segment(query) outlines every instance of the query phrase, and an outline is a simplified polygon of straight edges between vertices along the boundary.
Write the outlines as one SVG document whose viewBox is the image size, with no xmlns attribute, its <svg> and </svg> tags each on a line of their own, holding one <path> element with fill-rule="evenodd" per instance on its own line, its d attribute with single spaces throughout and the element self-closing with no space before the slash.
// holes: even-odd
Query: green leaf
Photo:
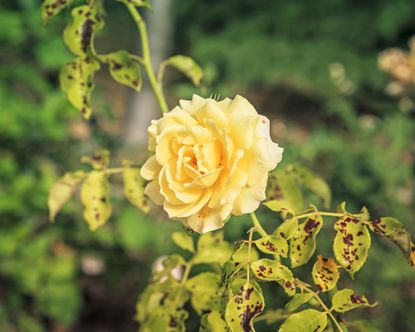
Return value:
<svg viewBox="0 0 415 332">
<path fill-rule="evenodd" d="M 208 264 L 215 263 L 222 264 L 229 260 L 233 252 L 233 248 L 231 244 L 223 240 L 223 232 L 210 232 L 204 234 L 199 237 L 197 248 L 197 253 L 193 259 L 194 264 Z"/>
<path fill-rule="evenodd" d="M 288 251 L 288 245 L 287 240 L 283 238 L 275 235 L 270 235 L 261 238 L 255 241 L 254 242 L 257 248 L 264 253 L 273 255 L 277 254 L 283 257 L 287 257 Z"/>
<path fill-rule="evenodd" d="M 192 294 L 191 299 L 191 303 L 196 312 L 200 315 L 211 308 L 211 303 L 215 296 L 218 289 L 218 285 L 220 278 L 218 274 L 211 272 L 205 272 L 197 275 L 187 280 L 185 284 L 186 289 Z"/>
<path fill-rule="evenodd" d="M 208 314 L 203 315 L 201 319 L 201 325 L 199 331 L 200 332 L 224 332 L 229 331 L 229 330 L 219 311 L 213 311 Z"/>
<path fill-rule="evenodd" d="M 135 205 L 139 209 L 145 213 L 149 213 L 149 208 L 148 201 L 144 193 L 144 182 L 140 174 L 140 168 L 132 166 L 130 162 L 124 160 L 123 164 L 124 168 L 123 174 L 122 172 L 124 187 L 124 194 L 128 201 Z"/>
<path fill-rule="evenodd" d="M 110 189 L 110 185 L 108 181 L 108 175 L 101 171 L 91 171 L 83 183 L 81 190 L 81 200 L 85 208 L 83 214 L 85 219 L 89 225 L 90 229 L 94 231 L 105 224 L 111 215 L 112 211 L 109 199 Z"/>
<path fill-rule="evenodd" d="M 119 0 L 119 1 L 124 3 L 133 5 L 139 7 L 144 7 L 150 9 L 151 9 L 151 4 L 150 0 Z"/>
<path fill-rule="evenodd" d="M 345 312 L 356 308 L 363 307 L 374 307 L 378 303 L 370 304 L 365 296 L 355 294 L 353 290 L 349 289 L 344 289 L 335 293 L 332 299 L 332 309 L 338 312 Z"/>
<path fill-rule="evenodd" d="M 291 299 L 285 306 L 285 310 L 292 312 L 296 310 L 302 305 L 306 303 L 313 298 L 313 294 L 311 293 L 297 293 L 299 294 L 295 294 Z"/>
<path fill-rule="evenodd" d="M 142 78 L 140 65 L 137 57 L 123 50 L 121 50 L 112 53 L 100 56 L 100 60 L 108 64 L 111 76 L 119 83 L 128 86 L 137 91 L 141 91 L 142 83 Z"/>
<path fill-rule="evenodd" d="M 140 332 L 152 332 L 156 331 L 165 332 L 186 332 L 185 322 L 188 317 L 188 313 L 185 310 L 172 307 L 165 308 L 161 307 L 154 310 L 149 317 L 140 327 Z"/>
<path fill-rule="evenodd" d="M 66 27 L 63 35 L 65 44 L 74 55 L 81 56 L 90 55 L 91 51 L 93 54 L 93 40 L 96 32 L 104 27 L 103 14 L 103 10 L 101 1 L 90 1 L 90 4 L 76 7 L 71 11 L 73 20 L 72 20 L 71 24 Z"/>
<path fill-rule="evenodd" d="M 415 248 L 413 243 L 412 243 L 410 234 L 406 230 L 402 224 L 397 220 L 393 218 L 389 217 L 385 217 L 367 222 L 370 230 L 376 233 L 386 237 L 398 246 L 402 252 L 408 259 L 410 265 L 415 266 Z"/>
<path fill-rule="evenodd" d="M 175 244 L 182 249 L 188 251 L 192 253 L 194 253 L 195 249 L 194 248 L 193 238 L 184 232 L 174 232 L 172 235 L 172 239 Z"/>
<path fill-rule="evenodd" d="M 323 225 L 323 221 L 320 215 L 316 212 L 314 216 L 308 217 L 306 221 L 299 225 L 296 232 L 290 241 L 290 258 L 292 267 L 300 266 L 306 264 L 310 259 L 314 253 L 316 248 L 316 236 L 319 232 Z"/>
<path fill-rule="evenodd" d="M 371 244 L 371 240 L 369 232 L 363 221 L 357 217 L 346 215 L 335 223 L 334 227 L 337 232 L 334 242 L 333 248 L 336 259 L 340 264 L 344 268 L 348 271 L 352 278 L 357 271 L 363 266 L 367 258 L 369 249 Z"/>
<path fill-rule="evenodd" d="M 294 208 L 291 203 L 285 200 L 281 199 L 282 200 L 273 200 L 262 203 L 264 205 L 274 212 L 283 213 L 286 215 L 295 215 L 294 210 Z"/>
<path fill-rule="evenodd" d="M 75 190 L 77 185 L 81 180 L 85 178 L 86 173 L 82 171 L 76 171 L 67 173 L 57 181 L 53 184 L 49 192 L 48 199 L 49 217 L 50 221 L 54 221 L 57 214 L 64 205 L 69 201 L 73 194 Z"/>
<path fill-rule="evenodd" d="M 295 234 L 297 230 L 298 226 L 298 219 L 295 217 L 291 217 L 291 218 L 284 220 L 280 226 L 278 227 L 274 233 L 279 236 L 288 240 L 292 238 Z"/>
<path fill-rule="evenodd" d="M 96 170 L 101 170 L 105 169 L 109 166 L 110 160 L 110 152 L 107 150 L 103 149 L 94 153 L 90 156 L 82 156 L 81 158 L 81 162 L 84 163 L 88 164 L 94 168 Z"/>
<path fill-rule="evenodd" d="M 61 88 L 67 95 L 67 97 L 71 104 L 81 112 L 85 119 L 89 119 L 92 112 L 90 100 L 91 98 L 91 94 L 95 86 L 93 79 L 94 73 L 99 70 L 100 67 L 99 63 L 90 57 L 80 58 L 80 57 L 62 67 L 59 78 L 60 78 L 60 84 Z"/>
<path fill-rule="evenodd" d="M 255 317 L 262 313 L 265 305 L 263 297 L 260 291 L 251 284 L 247 283 L 241 287 L 235 296 L 231 298 L 226 307 L 225 318 L 227 324 L 232 332 L 244 332 L 255 331 L 253 325 Z"/>
<path fill-rule="evenodd" d="M 259 259 L 259 255 L 255 248 L 251 247 L 250 254 L 248 255 L 249 251 L 249 247 L 248 243 L 244 241 L 241 241 L 236 244 L 236 248 L 231 257 L 233 261 L 239 264 L 245 264 L 256 260 Z"/>
<path fill-rule="evenodd" d="M 312 275 L 314 282 L 317 286 L 318 289 L 324 292 L 331 290 L 335 287 L 340 276 L 337 264 L 334 259 L 330 258 L 326 258 L 320 255 L 319 255 L 316 262 L 313 267 L 312 271 Z"/>
<path fill-rule="evenodd" d="M 165 68 L 168 66 L 172 66 L 182 73 L 190 79 L 191 79 L 194 85 L 199 86 L 203 76 L 203 72 L 200 66 L 191 58 L 187 56 L 179 55 L 175 55 L 163 61 L 160 66 L 158 78 L 161 82 L 164 72 Z"/>
<path fill-rule="evenodd" d="M 44 0 L 42 6 L 42 19 L 46 24 L 50 18 L 56 15 L 63 9 L 69 5 L 72 1 L 73 0 Z"/>
<path fill-rule="evenodd" d="M 327 325 L 327 317 L 325 313 L 314 309 L 306 309 L 306 310 L 296 313 L 290 316 L 280 327 L 279 332 L 323 332 Z"/>
</svg>

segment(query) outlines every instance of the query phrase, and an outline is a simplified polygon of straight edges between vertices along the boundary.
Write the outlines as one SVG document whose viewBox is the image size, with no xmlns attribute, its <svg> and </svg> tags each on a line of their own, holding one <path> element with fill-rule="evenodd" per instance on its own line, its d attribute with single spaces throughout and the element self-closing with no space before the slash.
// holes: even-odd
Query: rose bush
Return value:
<svg viewBox="0 0 415 332">
<path fill-rule="evenodd" d="M 243 97 L 237 96 L 232 100 L 228 98 L 219 101 L 194 95 L 191 101 L 181 100 L 180 105 L 164 115 L 161 119 L 153 121 L 148 130 L 149 150 L 156 153 L 145 162 L 141 170 L 141 176 L 149 182 L 144 190 L 154 203 L 162 206 L 171 218 L 179 219 L 196 232 L 203 233 L 221 228 L 230 214 L 239 215 L 255 211 L 262 200 L 266 199 L 265 190 L 268 178 L 268 172 L 274 169 L 281 159 L 283 149 L 271 140 L 270 135 L 269 121 L 265 116 L 259 115 L 253 106 Z"/>
</svg>

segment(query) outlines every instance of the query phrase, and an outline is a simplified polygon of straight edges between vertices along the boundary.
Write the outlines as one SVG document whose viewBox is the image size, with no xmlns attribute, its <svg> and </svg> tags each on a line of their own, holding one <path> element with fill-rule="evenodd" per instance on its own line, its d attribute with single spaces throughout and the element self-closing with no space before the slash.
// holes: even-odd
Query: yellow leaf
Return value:
<svg viewBox="0 0 415 332">
<path fill-rule="evenodd" d="M 314 282 L 320 290 L 324 292 L 330 290 L 334 288 L 340 276 L 339 272 L 338 267 L 334 259 L 330 258 L 326 258 L 320 255 L 319 255 L 316 262 L 313 267 L 312 275 Z"/>
<path fill-rule="evenodd" d="M 122 174 L 124 183 L 124 194 L 128 200 L 134 205 L 145 213 L 148 213 L 149 209 L 148 201 L 144 195 L 144 184 L 140 174 L 140 168 L 131 166 L 126 162 L 124 162 L 125 168 Z"/>
</svg>

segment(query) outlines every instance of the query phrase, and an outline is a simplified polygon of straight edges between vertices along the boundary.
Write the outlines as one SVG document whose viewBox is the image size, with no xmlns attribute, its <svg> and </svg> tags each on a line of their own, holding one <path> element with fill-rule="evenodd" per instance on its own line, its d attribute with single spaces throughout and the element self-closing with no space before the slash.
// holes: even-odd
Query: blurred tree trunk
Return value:
<svg viewBox="0 0 415 332">
<path fill-rule="evenodd" d="M 127 148 L 133 146 L 137 147 L 137 145 L 141 146 L 146 143 L 147 133 L 147 129 L 152 119 L 156 119 L 160 117 L 160 111 L 152 92 L 151 87 L 145 78 L 141 93 L 132 93 L 128 109 L 126 113 L 124 127 L 124 142 Z M 152 58 L 153 68 L 157 69 L 161 61 L 166 57 L 170 43 L 169 44 L 173 26 L 172 9 L 173 0 L 154 0 L 152 4 L 154 10 L 145 12 Z"/>
</svg>

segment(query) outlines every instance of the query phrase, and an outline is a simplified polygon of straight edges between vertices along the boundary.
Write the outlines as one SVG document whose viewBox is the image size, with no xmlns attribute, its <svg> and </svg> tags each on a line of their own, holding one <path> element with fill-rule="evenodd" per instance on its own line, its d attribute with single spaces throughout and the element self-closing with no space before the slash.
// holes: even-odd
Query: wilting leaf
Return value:
<svg viewBox="0 0 415 332">
<path fill-rule="evenodd" d="M 174 67 L 185 75 L 190 79 L 191 79 L 194 85 L 198 86 L 203 76 L 203 72 L 200 66 L 191 58 L 186 56 L 181 55 L 177 55 L 169 58 L 163 61 L 160 66 L 159 77 L 160 82 L 164 72 L 165 67 L 170 66 Z"/>
<path fill-rule="evenodd" d="M 312 275 L 314 282 L 320 290 L 324 292 L 333 289 L 336 285 L 340 275 L 337 264 L 334 259 L 330 258 L 326 258 L 320 255 L 319 255 L 316 262 L 313 267 Z"/>
<path fill-rule="evenodd" d="M 133 5 L 139 7 L 145 7 L 149 9 L 151 9 L 151 4 L 150 0 L 119 0 L 124 3 Z"/>
<path fill-rule="evenodd" d="M 290 241 L 290 258 L 292 267 L 300 266 L 306 264 L 312 256 L 316 248 L 316 236 L 319 232 L 323 224 L 323 220 L 317 211 L 314 216 L 308 217 L 306 221 L 299 225 L 296 232 Z"/>
<path fill-rule="evenodd" d="M 186 281 L 185 286 L 188 291 L 192 294 L 191 298 L 191 302 L 193 307 L 200 316 L 203 311 L 208 311 L 211 307 L 211 303 L 217 291 L 220 277 L 218 274 L 211 272 L 205 272 L 197 275 L 193 277 Z"/>
<path fill-rule="evenodd" d="M 313 298 L 313 294 L 311 293 L 297 293 L 299 294 L 295 294 L 291 299 L 285 306 L 285 310 L 293 312 L 294 311 L 300 307 L 302 305 L 306 303 Z"/>
<path fill-rule="evenodd" d="M 93 79 L 94 74 L 100 67 L 99 63 L 90 57 L 80 58 L 80 57 L 62 67 L 59 78 L 60 80 L 61 89 L 67 94 L 68 99 L 74 107 L 78 109 L 86 119 L 90 118 L 92 111 L 90 101 L 92 92 L 95 86 Z"/>
<path fill-rule="evenodd" d="M 389 217 L 385 217 L 373 220 L 368 222 L 369 228 L 374 232 L 383 236 L 384 236 L 396 244 L 408 259 L 411 265 L 415 265 L 415 247 L 411 240 L 411 237 L 402 224 L 397 220 L 393 218 Z"/>
<path fill-rule="evenodd" d="M 369 249 L 371 244 L 371 240 L 369 232 L 363 221 L 357 217 L 346 215 L 335 223 L 334 228 L 336 229 L 337 233 L 334 241 L 333 248 L 336 259 L 340 264 L 344 268 L 350 273 L 351 277 L 363 266 L 367 258 Z"/>
<path fill-rule="evenodd" d="M 205 314 L 201 319 L 201 325 L 199 331 L 200 332 L 224 332 L 229 331 L 229 330 L 219 311 L 213 311 L 208 314 Z"/>
<path fill-rule="evenodd" d="M 129 162 L 123 162 L 124 170 L 122 174 L 123 175 L 124 189 L 124 194 L 128 200 L 130 202 L 145 213 L 148 213 L 149 209 L 148 201 L 144 194 L 144 183 L 142 178 L 140 174 L 140 168 L 132 166 Z"/>
<path fill-rule="evenodd" d="M 59 12 L 67 6 L 73 1 L 71 0 L 44 0 L 42 6 L 42 18 L 45 23 L 52 17 L 59 13 Z"/>
<path fill-rule="evenodd" d="M 86 172 L 81 171 L 67 173 L 56 182 L 52 186 L 49 192 L 48 201 L 49 213 L 49 217 L 50 221 L 54 221 L 55 217 L 62 207 L 68 202 L 76 188 L 77 184 L 86 176 Z"/>
<path fill-rule="evenodd" d="M 284 220 L 280 226 L 278 227 L 274 233 L 279 236 L 288 240 L 292 238 L 295 234 L 297 230 L 298 226 L 298 219 L 295 217 L 291 217 L 291 218 Z"/>
<path fill-rule="evenodd" d="M 374 307 L 378 303 L 370 304 L 365 296 L 355 294 L 353 290 L 349 289 L 344 289 L 339 291 L 333 296 L 332 301 L 332 307 L 335 311 L 340 312 L 344 312 L 360 307 Z"/>
<path fill-rule="evenodd" d="M 223 232 L 209 232 L 201 235 L 198 241 L 197 249 L 197 253 L 193 259 L 194 264 L 206 264 L 215 263 L 222 264 L 229 260 L 232 254 L 233 248 L 231 244 L 223 240 Z"/>
<path fill-rule="evenodd" d="M 249 251 L 249 246 L 247 242 L 243 241 L 241 241 L 236 244 L 236 247 L 232 255 L 232 260 L 237 263 L 239 264 L 243 264 L 251 262 L 259 259 L 259 255 L 255 248 L 251 247 Z"/>
<path fill-rule="evenodd" d="M 101 171 L 93 171 L 89 173 L 82 186 L 81 193 L 81 200 L 85 208 L 84 211 L 84 217 L 92 231 L 96 230 L 105 224 L 111 215 L 112 210 L 109 199 L 110 187 L 108 180 L 108 175 Z"/>
<path fill-rule="evenodd" d="M 102 17 L 103 15 L 103 11 L 101 1 L 95 1 L 91 1 L 89 5 L 78 6 L 71 11 L 73 20 L 70 25 L 68 25 L 64 31 L 64 42 L 72 53 L 78 56 L 82 56 L 89 55 L 92 50 L 93 39 L 97 30 L 102 29 L 104 22 Z"/>
<path fill-rule="evenodd" d="M 98 151 L 94 153 L 90 156 L 85 156 L 81 157 L 81 162 L 84 163 L 88 164 L 94 168 L 96 170 L 102 170 L 108 167 L 109 166 L 110 158 L 110 152 L 107 150 L 103 149 Z"/>
<path fill-rule="evenodd" d="M 262 204 L 264 205 L 274 212 L 283 213 L 286 215 L 295 215 L 294 211 L 294 207 L 287 201 L 282 199 L 280 200 L 273 200 L 265 202 Z"/>
<path fill-rule="evenodd" d="M 110 74 L 117 82 L 121 84 L 126 85 L 137 91 L 140 91 L 142 86 L 142 79 L 140 65 L 136 56 L 129 54 L 127 51 L 122 50 L 101 56 L 100 57 L 101 60 L 109 65 Z"/>
<path fill-rule="evenodd" d="M 261 238 L 255 241 L 254 242 L 257 248 L 264 253 L 269 254 L 275 255 L 275 254 L 279 255 L 283 257 L 287 257 L 288 251 L 288 244 L 286 240 L 282 237 L 281 237 L 274 235 L 270 235 Z"/>
<path fill-rule="evenodd" d="M 260 291 L 251 284 L 247 283 L 241 287 L 235 296 L 231 298 L 227 305 L 225 315 L 225 319 L 232 332 L 237 332 L 241 331 L 244 332 L 255 331 L 253 325 L 255 317 L 262 313 L 265 305 L 263 297 Z"/>
<path fill-rule="evenodd" d="M 279 332 L 319 332 L 324 331 L 327 325 L 327 318 L 326 313 L 313 309 L 306 309 L 306 310 L 296 313 L 289 317 L 280 327 Z"/>
<path fill-rule="evenodd" d="M 179 247 L 192 253 L 194 253 L 194 246 L 192 237 L 190 236 L 184 232 L 174 232 L 172 235 L 173 242 Z"/>
</svg>

